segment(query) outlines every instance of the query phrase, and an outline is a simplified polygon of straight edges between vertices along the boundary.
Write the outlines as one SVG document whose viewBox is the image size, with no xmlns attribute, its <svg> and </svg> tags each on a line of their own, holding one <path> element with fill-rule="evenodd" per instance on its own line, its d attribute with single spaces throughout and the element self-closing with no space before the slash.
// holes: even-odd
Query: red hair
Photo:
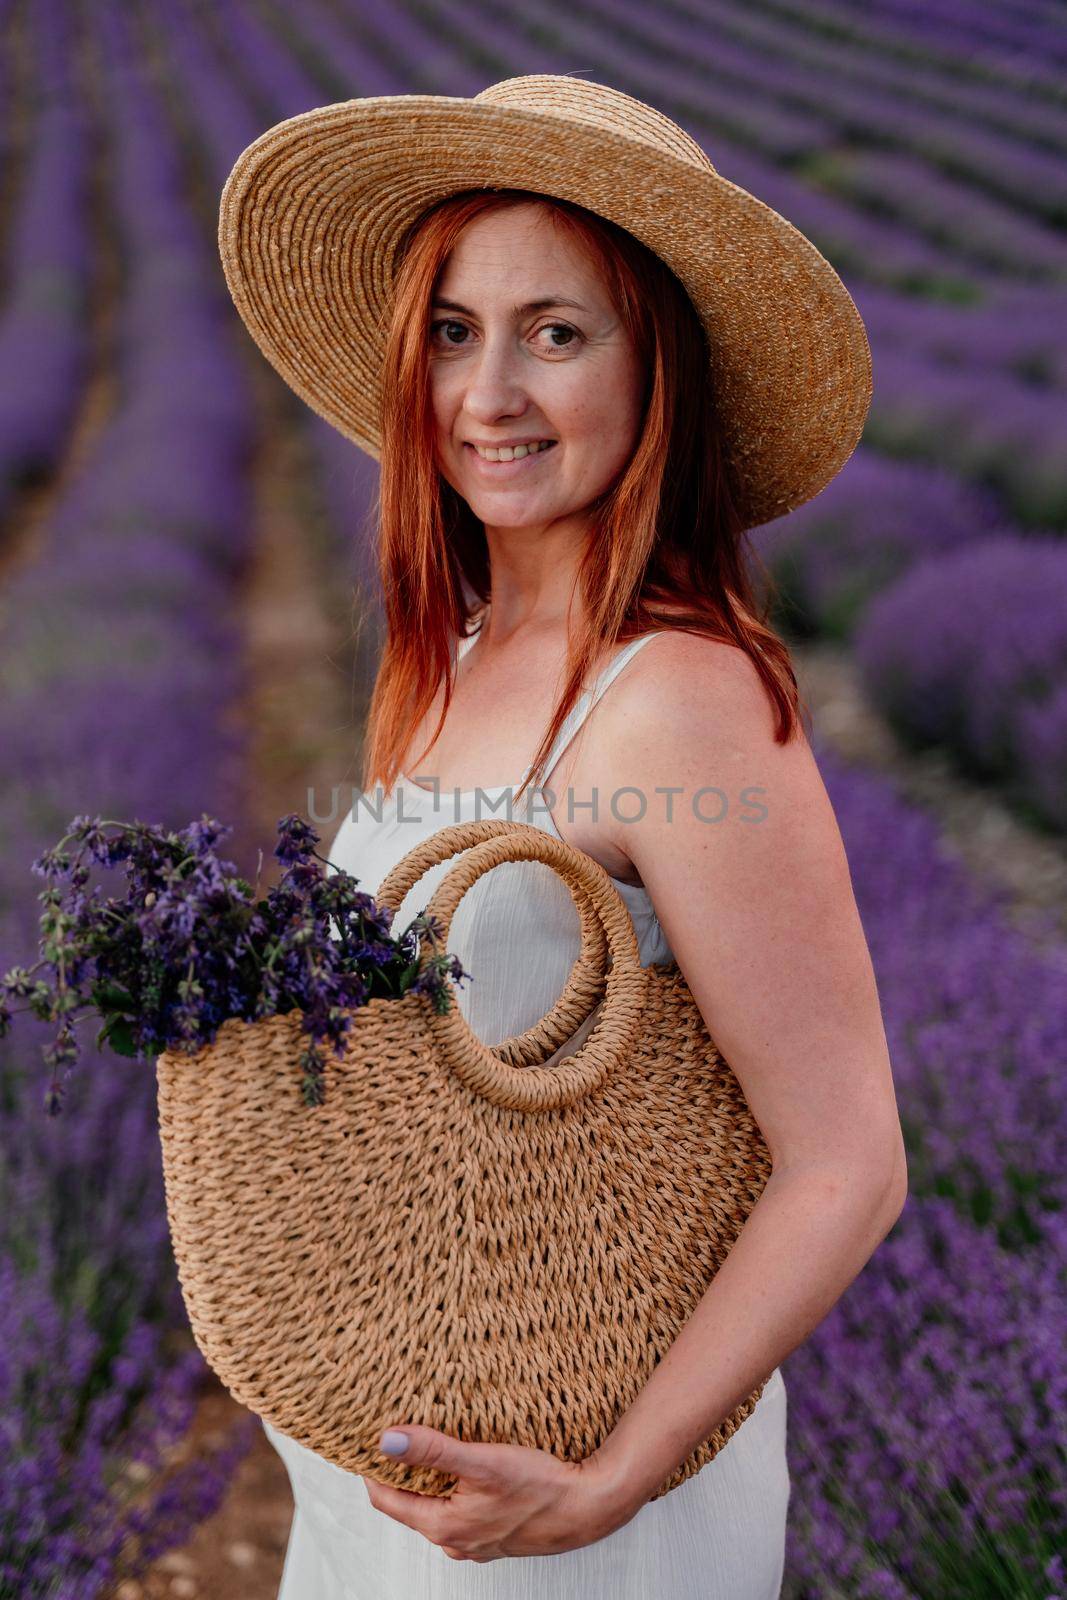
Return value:
<svg viewBox="0 0 1067 1600">
<path fill-rule="evenodd" d="M 423 213 L 409 232 L 399 269 L 382 373 L 381 468 L 376 514 L 379 570 L 386 620 L 385 644 L 370 704 L 361 783 L 366 792 L 376 776 L 387 794 L 398 777 L 408 744 L 444 681 L 444 704 L 429 749 L 442 728 L 454 690 L 453 644 L 489 597 L 490 575 L 485 528 L 437 469 L 429 376 L 429 306 L 440 274 L 463 228 L 485 213 L 532 202 L 543 204 L 597 264 L 646 372 L 642 435 L 625 470 L 590 510 L 590 533 L 577 578 L 585 616 L 569 642 L 566 685 L 533 763 L 529 781 L 538 780 L 557 734 L 603 650 L 657 628 L 674 628 L 731 643 L 749 655 L 776 709 L 776 742 L 787 743 L 797 724 L 798 690 L 787 647 L 765 620 L 775 585 L 740 524 L 717 419 L 712 364 L 702 325 L 684 287 L 663 261 L 624 229 L 570 202 L 523 190 L 478 190 L 448 197 Z M 764 606 L 758 608 L 746 556 L 763 572 Z"/>
</svg>

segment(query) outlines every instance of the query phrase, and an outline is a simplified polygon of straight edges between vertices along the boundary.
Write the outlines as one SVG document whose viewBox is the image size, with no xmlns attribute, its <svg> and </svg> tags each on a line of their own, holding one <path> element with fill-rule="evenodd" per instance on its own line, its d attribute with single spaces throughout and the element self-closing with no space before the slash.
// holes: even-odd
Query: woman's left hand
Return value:
<svg viewBox="0 0 1067 1600">
<path fill-rule="evenodd" d="M 501 1557 L 556 1554 L 593 1543 L 627 1522 L 636 1511 L 613 1493 L 596 1461 L 566 1462 L 545 1451 L 516 1445 L 462 1441 L 424 1425 L 405 1425 L 389 1432 L 402 1431 L 410 1441 L 408 1448 L 392 1458 L 411 1464 L 429 1466 L 459 1478 L 449 1497 L 427 1495 L 400 1489 L 369 1478 L 365 1480 L 372 1505 L 440 1546 L 450 1558 L 484 1563 Z"/>
</svg>

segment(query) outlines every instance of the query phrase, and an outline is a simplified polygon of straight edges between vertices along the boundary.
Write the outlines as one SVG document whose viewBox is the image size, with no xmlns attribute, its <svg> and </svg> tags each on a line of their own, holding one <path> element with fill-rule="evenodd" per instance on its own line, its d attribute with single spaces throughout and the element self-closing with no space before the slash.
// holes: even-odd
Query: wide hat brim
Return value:
<svg viewBox="0 0 1067 1600">
<path fill-rule="evenodd" d="M 375 459 L 380 459 L 380 375 L 400 247 L 408 227 L 435 201 L 463 189 L 520 188 L 572 201 L 626 228 L 667 263 L 687 291 L 708 334 L 720 416 L 744 527 L 757 527 L 801 505 L 825 487 L 848 460 L 861 436 L 872 393 L 870 348 L 861 316 L 838 275 L 814 245 L 785 218 L 706 164 L 602 125 L 488 100 L 432 94 L 359 98 L 310 110 L 267 129 L 238 156 L 220 197 L 219 246 L 226 281 L 237 309 L 263 355 L 310 408 Z"/>
</svg>

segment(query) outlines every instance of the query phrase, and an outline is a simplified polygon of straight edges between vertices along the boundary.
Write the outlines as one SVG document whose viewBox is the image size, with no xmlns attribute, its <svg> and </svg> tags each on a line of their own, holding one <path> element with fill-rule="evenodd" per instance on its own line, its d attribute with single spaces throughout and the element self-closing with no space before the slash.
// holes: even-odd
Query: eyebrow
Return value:
<svg viewBox="0 0 1067 1600">
<path fill-rule="evenodd" d="M 545 310 L 558 306 L 568 307 L 588 313 L 589 308 L 580 302 L 561 296 L 547 296 L 513 307 L 513 315 L 525 315 Z M 474 317 L 476 313 L 459 303 L 436 295 L 431 304 L 431 309 L 447 309 L 468 316 Z"/>
</svg>

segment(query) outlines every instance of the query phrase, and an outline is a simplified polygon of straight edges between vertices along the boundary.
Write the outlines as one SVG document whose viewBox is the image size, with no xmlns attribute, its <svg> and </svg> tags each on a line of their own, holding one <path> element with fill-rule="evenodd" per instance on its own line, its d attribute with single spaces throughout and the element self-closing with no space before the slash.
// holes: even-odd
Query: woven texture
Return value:
<svg viewBox="0 0 1067 1600">
<path fill-rule="evenodd" d="M 745 527 L 760 526 L 812 498 L 838 473 L 859 442 L 872 393 L 870 344 L 859 312 L 833 267 L 810 241 L 780 214 L 720 174 L 694 140 L 665 115 L 616 89 L 577 77 L 531 74 L 494 83 L 472 98 L 426 95 L 367 97 L 313 109 L 268 128 L 240 154 L 221 192 L 218 238 L 223 270 L 235 305 L 261 352 L 307 405 L 374 458 L 380 458 L 380 376 L 396 271 L 408 232 L 430 205 L 460 190 L 518 188 L 571 201 L 622 226 L 662 258 L 687 290 L 707 335 L 726 447 L 736 476 L 738 509 Z"/>
<path fill-rule="evenodd" d="M 457 1480 L 437 1469 L 388 1461 L 377 1450 L 382 1429 L 402 1418 L 469 1440 L 518 1443 L 577 1462 L 598 1448 L 639 1393 L 699 1302 L 770 1176 L 770 1155 L 734 1075 L 716 1048 L 676 963 L 641 966 L 630 914 L 604 870 L 585 853 L 529 825 L 489 820 L 442 828 L 411 851 L 383 881 L 378 898 L 394 908 L 428 867 L 459 855 L 428 904 L 447 932 L 458 902 L 481 873 L 506 860 L 542 860 L 567 882 L 581 917 L 582 948 L 564 992 L 544 1023 L 491 1049 L 475 1037 L 455 1004 L 439 1015 L 425 995 L 374 1001 L 354 1012 L 345 1054 L 327 1059 L 325 1104 L 308 1108 L 300 1095 L 300 1014 L 222 1024 L 213 1044 L 194 1055 L 166 1051 L 156 1061 L 167 1209 L 183 1295 L 197 1345 L 233 1397 L 284 1433 L 346 1469 L 426 1494 L 448 1494 Z M 655 1500 L 711 1461 L 756 1405 L 763 1383 L 656 1489 Z M 592 1010 L 598 1012 L 592 1031 L 573 1055 L 540 1065 Z"/>
</svg>

